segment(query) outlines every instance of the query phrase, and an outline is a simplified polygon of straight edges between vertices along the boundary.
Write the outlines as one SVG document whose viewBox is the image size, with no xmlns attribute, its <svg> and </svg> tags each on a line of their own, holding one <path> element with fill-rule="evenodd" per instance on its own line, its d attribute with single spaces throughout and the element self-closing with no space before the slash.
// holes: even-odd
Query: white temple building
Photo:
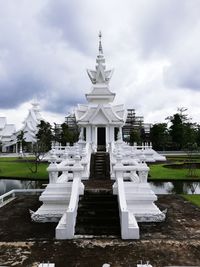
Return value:
<svg viewBox="0 0 200 267">
<path fill-rule="evenodd" d="M 126 117 L 126 112 L 123 105 L 112 105 L 115 97 L 115 93 L 112 93 L 109 88 L 109 83 L 113 73 L 113 70 L 106 70 L 105 60 L 101 43 L 101 34 L 100 36 L 99 49 L 99 53 L 96 60 L 97 65 L 95 70 L 86 70 L 92 83 L 91 93 L 86 94 L 86 98 L 89 104 L 85 105 L 79 105 L 75 111 L 76 120 L 78 124 L 81 128 L 82 133 L 86 130 L 86 142 L 92 144 L 95 150 L 106 150 L 106 146 L 108 150 L 108 148 L 114 140 L 116 130 L 120 130 L 120 134 L 122 131 L 122 127 L 124 124 Z"/>
<path fill-rule="evenodd" d="M 122 128 L 126 119 L 126 112 L 123 105 L 117 105 L 113 104 L 115 94 L 109 89 L 109 84 L 113 71 L 106 69 L 100 34 L 99 37 L 99 49 L 96 61 L 96 66 L 95 70 L 88 70 L 87 72 L 92 83 L 92 87 L 89 93 L 86 94 L 87 104 L 78 106 L 75 110 L 75 114 L 77 122 L 81 129 L 79 141 L 73 146 L 54 146 L 50 152 L 49 157 L 50 164 L 47 170 L 49 173 L 49 182 L 39 199 L 42 203 L 41 207 L 35 212 L 31 211 L 31 217 L 33 221 L 42 222 L 58 222 L 55 232 L 56 239 L 70 239 L 78 234 L 82 236 L 93 233 L 91 229 L 101 229 L 101 233 L 108 235 L 118 233 L 113 230 L 119 228 L 120 234 L 122 239 L 138 239 L 140 236 L 140 230 L 137 222 L 159 222 L 165 220 L 165 213 L 161 212 L 154 202 L 158 199 L 147 182 L 149 169 L 146 162 L 154 162 L 157 160 L 165 160 L 165 158 L 154 151 L 149 144 L 129 146 L 122 139 Z M 117 141 L 115 138 L 117 132 Z"/>
<path fill-rule="evenodd" d="M 22 127 L 18 132 L 18 133 L 22 131 L 24 132 L 24 138 L 26 142 L 34 143 L 37 141 L 36 136 L 38 130 L 37 126 L 39 125 L 41 120 L 43 120 L 42 116 L 41 116 L 39 104 L 39 103 L 35 101 L 32 103 L 32 107 L 29 111 L 27 116 L 23 122 L 23 126 Z"/>
<path fill-rule="evenodd" d="M 25 118 L 23 122 L 23 126 L 17 132 L 14 124 L 7 124 L 7 122 L 6 117 L 0 117 L 0 140 L 2 148 L 2 152 L 17 152 L 15 153 L 21 152 L 22 154 L 22 149 L 21 144 L 19 148 L 18 145 L 18 140 L 17 136 L 22 132 L 24 133 L 24 140 L 29 143 L 33 144 L 37 141 L 36 136 L 38 130 L 37 126 L 39 125 L 41 120 L 43 120 L 42 116 L 41 116 L 39 104 L 38 102 L 34 101 L 32 104 L 32 108 L 29 109 L 27 117 Z"/>
<path fill-rule="evenodd" d="M 16 129 L 14 124 L 7 124 L 7 122 L 6 117 L 0 117 L 0 140 L 2 148 L 2 152 L 13 152 L 14 148 L 12 147 L 15 146 L 15 136 Z"/>
</svg>

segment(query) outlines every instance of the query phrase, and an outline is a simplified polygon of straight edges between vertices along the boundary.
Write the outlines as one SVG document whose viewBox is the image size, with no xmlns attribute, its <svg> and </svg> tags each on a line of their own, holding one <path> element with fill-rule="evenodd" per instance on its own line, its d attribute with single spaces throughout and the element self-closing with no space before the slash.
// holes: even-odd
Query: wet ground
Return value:
<svg viewBox="0 0 200 267">
<path fill-rule="evenodd" d="M 56 224 L 39 224 L 31 222 L 29 212 L 29 208 L 35 211 L 39 207 L 38 196 L 18 197 L 13 201 L 0 209 L 0 266 L 36 266 L 40 262 L 52 262 L 56 263 L 56 267 L 87 266 L 99 267 L 104 263 L 110 263 L 112 267 L 135 267 L 139 260 L 149 261 L 155 267 L 162 267 L 171 265 L 200 266 L 200 209 L 194 206 L 180 197 L 175 195 L 164 195 L 159 197 L 157 205 L 163 210 L 167 208 L 168 210 L 166 222 L 160 223 L 140 223 L 141 237 L 140 241 L 133 241 L 129 240 L 125 241 L 121 240 L 120 237 L 108 238 L 101 238 L 99 237 L 83 239 L 77 236 L 74 240 L 68 241 L 55 241 L 54 234 Z"/>
</svg>

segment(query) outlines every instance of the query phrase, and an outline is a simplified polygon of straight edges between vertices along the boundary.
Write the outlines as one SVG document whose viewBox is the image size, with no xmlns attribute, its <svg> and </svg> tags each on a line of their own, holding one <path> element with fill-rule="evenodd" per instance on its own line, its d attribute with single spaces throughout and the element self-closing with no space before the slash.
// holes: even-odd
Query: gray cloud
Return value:
<svg viewBox="0 0 200 267">
<path fill-rule="evenodd" d="M 199 16 L 200 4 L 199 0 L 162 0 L 140 0 L 132 1 L 112 0 L 92 1 L 44 0 L 16 1 L 8 0 L 3 3 L 0 12 L 0 90 L 1 94 L 0 101 L 0 109 L 8 109 L 16 107 L 36 96 L 42 100 L 45 110 L 63 114 L 78 102 L 85 102 L 84 94 L 90 90 L 90 84 L 84 69 L 94 67 L 98 43 L 97 35 L 100 28 L 103 32 L 103 44 L 107 65 L 112 65 L 116 68 L 111 84 L 111 90 L 117 92 L 117 98 L 119 102 L 124 102 L 130 107 L 137 107 L 142 114 L 159 114 L 158 109 L 167 112 L 167 108 L 173 109 L 175 105 L 180 106 L 181 101 L 185 105 L 198 108 L 198 103 L 188 97 L 189 89 L 193 89 L 197 94 L 200 87 L 199 55 L 200 39 L 199 35 L 200 29 L 200 20 Z M 187 96 L 181 99 L 180 90 Z"/>
</svg>

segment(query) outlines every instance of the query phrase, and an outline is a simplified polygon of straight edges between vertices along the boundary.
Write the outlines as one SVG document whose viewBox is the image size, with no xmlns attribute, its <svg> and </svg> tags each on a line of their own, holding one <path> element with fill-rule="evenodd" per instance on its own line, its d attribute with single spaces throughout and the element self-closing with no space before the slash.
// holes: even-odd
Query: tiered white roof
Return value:
<svg viewBox="0 0 200 267">
<path fill-rule="evenodd" d="M 1 141 L 3 145 L 7 145 L 13 138 L 12 138 L 14 134 L 16 131 L 15 125 L 13 124 L 7 124 L 7 122 L 6 117 L 0 117 L 0 141 Z"/>
<path fill-rule="evenodd" d="M 32 102 L 32 107 L 29 111 L 28 115 L 24 121 L 23 124 L 24 124 L 21 130 L 19 130 L 24 132 L 24 137 L 26 142 L 30 142 L 32 143 L 36 142 L 36 135 L 38 130 L 37 127 L 42 119 L 42 117 L 40 113 L 39 103 L 35 102 L 33 104 Z"/>
<path fill-rule="evenodd" d="M 0 117 L 0 130 L 1 132 L 4 128 L 6 124 L 6 117 Z"/>
<path fill-rule="evenodd" d="M 97 66 L 96 64 L 95 70 L 86 70 L 92 83 L 91 93 L 86 94 L 86 98 L 89 103 L 88 105 L 80 105 L 76 108 L 75 113 L 76 119 L 79 125 L 84 125 L 88 124 L 99 125 L 123 125 L 126 117 L 126 112 L 123 105 L 114 105 L 110 104 L 114 101 L 115 93 L 112 93 L 109 88 L 109 82 L 113 74 L 113 70 L 106 70 L 105 61 L 101 41 L 101 32 L 99 35 L 99 53 L 96 60 Z"/>
</svg>

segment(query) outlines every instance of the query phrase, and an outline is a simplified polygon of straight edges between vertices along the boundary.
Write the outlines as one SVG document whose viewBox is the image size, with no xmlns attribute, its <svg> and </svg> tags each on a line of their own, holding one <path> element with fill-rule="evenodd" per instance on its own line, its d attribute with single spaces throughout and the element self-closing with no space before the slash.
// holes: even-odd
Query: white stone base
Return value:
<svg viewBox="0 0 200 267">
<path fill-rule="evenodd" d="M 158 213 L 154 214 L 150 214 L 146 213 L 145 215 L 145 213 L 141 214 L 135 214 L 135 215 L 137 222 L 161 222 L 165 221 L 166 217 L 166 212 L 165 211 Z"/>
<path fill-rule="evenodd" d="M 65 183 L 54 183 L 48 184 L 45 190 L 41 195 L 39 199 L 39 200 L 43 202 L 41 206 L 36 212 L 30 211 L 32 221 L 43 223 L 48 222 L 59 222 L 60 219 L 67 210 L 70 201 L 72 185 L 72 182 L 67 182 Z M 80 184 L 79 191 L 79 195 L 82 195 L 84 192 L 84 186 L 81 182 Z"/>
</svg>

